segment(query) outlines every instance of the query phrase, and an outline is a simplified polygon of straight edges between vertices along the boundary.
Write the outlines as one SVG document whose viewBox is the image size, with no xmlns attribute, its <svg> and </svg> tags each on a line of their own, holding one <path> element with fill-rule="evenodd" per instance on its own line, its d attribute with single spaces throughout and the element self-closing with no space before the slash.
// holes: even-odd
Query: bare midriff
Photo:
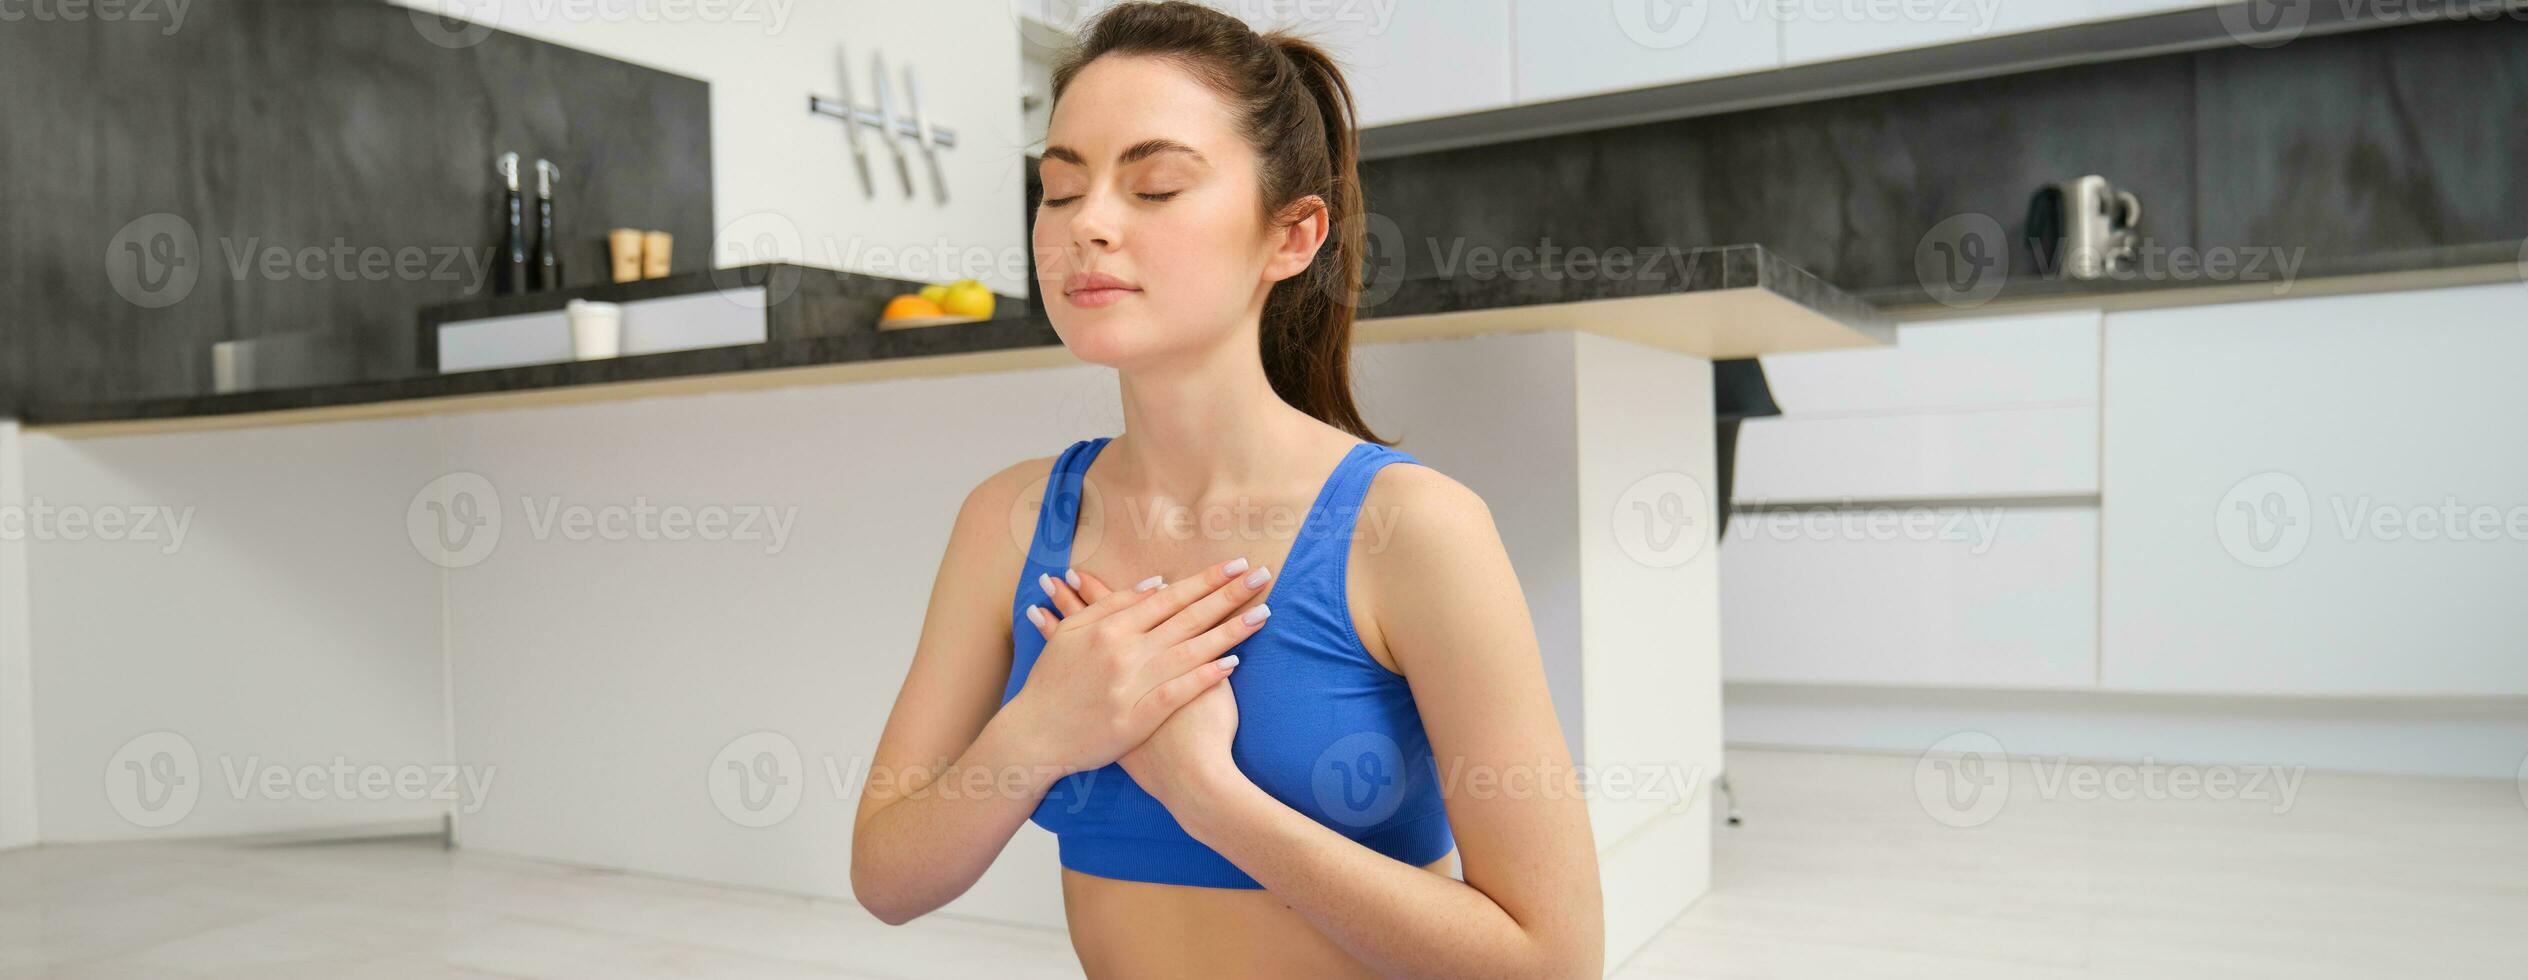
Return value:
<svg viewBox="0 0 2528 980">
<path fill-rule="evenodd" d="M 1311 980 L 1377 976 L 1373 971 L 1341 948 L 1270 890 L 1185 886 L 1103 878 L 1064 868 L 1061 873 L 1070 938 L 1086 973 L 1095 980 L 1142 980 L 1146 978 L 1307 978 Z M 1424 867 L 1427 872 L 1454 878 L 1456 857 L 1453 852 Z"/>
</svg>

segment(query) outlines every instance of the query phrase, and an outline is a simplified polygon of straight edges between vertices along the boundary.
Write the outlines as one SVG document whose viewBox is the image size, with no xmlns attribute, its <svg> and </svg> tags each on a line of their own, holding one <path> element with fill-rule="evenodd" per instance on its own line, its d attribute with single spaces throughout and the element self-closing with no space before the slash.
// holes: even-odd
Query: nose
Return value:
<svg viewBox="0 0 2528 980">
<path fill-rule="evenodd" d="M 1110 250 L 1119 242 L 1119 226 L 1111 204 L 1112 195 L 1092 190 L 1075 203 L 1070 229 L 1074 245 L 1083 249 Z"/>
</svg>

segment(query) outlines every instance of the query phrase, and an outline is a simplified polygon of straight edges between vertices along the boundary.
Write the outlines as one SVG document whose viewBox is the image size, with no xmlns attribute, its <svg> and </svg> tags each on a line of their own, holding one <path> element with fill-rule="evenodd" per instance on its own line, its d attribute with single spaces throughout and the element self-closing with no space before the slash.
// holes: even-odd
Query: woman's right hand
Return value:
<svg viewBox="0 0 2528 980">
<path fill-rule="evenodd" d="M 1062 579 L 1043 575 L 1037 584 L 1062 613 L 1032 605 L 1026 611 L 1048 638 L 1021 689 L 1004 709 L 1025 735 L 1067 773 L 1099 768 L 1115 761 L 1147 739 L 1171 714 L 1229 674 L 1237 658 L 1215 659 L 1262 628 L 1271 610 L 1261 603 L 1237 613 L 1271 582 L 1270 570 L 1248 572 L 1243 558 L 1211 566 L 1202 576 L 1165 585 L 1155 576 L 1128 590 L 1111 590 L 1084 572 L 1077 590 Z"/>
</svg>

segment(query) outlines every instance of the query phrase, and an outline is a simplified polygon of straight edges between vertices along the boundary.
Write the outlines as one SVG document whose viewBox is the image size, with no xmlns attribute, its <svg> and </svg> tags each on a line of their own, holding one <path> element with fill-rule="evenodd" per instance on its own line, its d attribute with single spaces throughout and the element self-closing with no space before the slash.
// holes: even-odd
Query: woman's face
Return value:
<svg viewBox="0 0 2528 980">
<path fill-rule="evenodd" d="M 1048 316 L 1067 348 L 1085 361 L 1117 367 L 1219 343 L 1259 311 L 1270 284 L 1304 269 L 1323 236 L 1320 219 L 1286 230 L 1268 228 L 1258 206 L 1258 157 L 1237 132 L 1229 109 L 1214 91 L 1170 61 L 1150 57 L 1108 55 L 1076 74 L 1052 111 L 1041 169 L 1043 192 L 1032 241 Z M 1109 277 L 1122 288 L 1092 288 Z"/>
</svg>

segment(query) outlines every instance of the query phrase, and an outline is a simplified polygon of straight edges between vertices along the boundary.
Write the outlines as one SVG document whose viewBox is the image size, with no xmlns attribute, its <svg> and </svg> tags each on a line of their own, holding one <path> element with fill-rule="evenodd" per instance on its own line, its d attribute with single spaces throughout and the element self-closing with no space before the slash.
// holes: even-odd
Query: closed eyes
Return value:
<svg viewBox="0 0 2528 980">
<path fill-rule="evenodd" d="M 1161 203 L 1176 197 L 1180 192 L 1160 192 L 1158 193 L 1139 193 L 1135 195 L 1146 201 Z M 1065 206 L 1077 200 L 1078 196 L 1042 199 L 1041 206 L 1051 208 Z"/>
</svg>

